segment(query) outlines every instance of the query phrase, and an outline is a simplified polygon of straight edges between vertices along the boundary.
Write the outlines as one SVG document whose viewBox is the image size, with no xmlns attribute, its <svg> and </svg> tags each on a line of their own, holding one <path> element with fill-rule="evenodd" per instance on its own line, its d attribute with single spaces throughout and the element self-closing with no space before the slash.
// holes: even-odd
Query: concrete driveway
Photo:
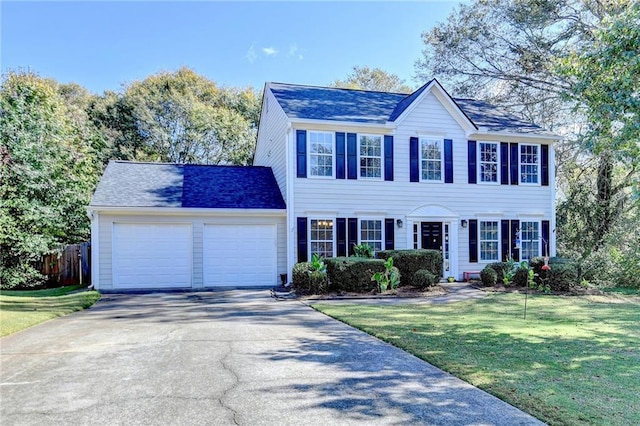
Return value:
<svg viewBox="0 0 640 426">
<path fill-rule="evenodd" d="M 91 309 L 43 324 L 0 340 L 1 391 L 0 422 L 4 425 L 24 424 L 39 425 L 121 425 L 144 424 L 173 425 L 344 425 L 356 424 L 519 425 L 541 424 L 536 419 L 400 350 L 321 314 L 296 301 L 274 301 L 265 290 L 191 293 L 161 293 L 134 295 L 107 295 Z"/>
</svg>

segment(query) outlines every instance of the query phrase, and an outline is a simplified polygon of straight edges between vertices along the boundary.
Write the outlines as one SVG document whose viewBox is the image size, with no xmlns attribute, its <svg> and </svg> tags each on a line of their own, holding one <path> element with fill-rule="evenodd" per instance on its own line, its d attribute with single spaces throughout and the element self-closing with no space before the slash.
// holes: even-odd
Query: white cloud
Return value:
<svg viewBox="0 0 640 426">
<path fill-rule="evenodd" d="M 302 55 L 301 51 L 296 44 L 292 44 L 289 48 L 288 53 L 288 57 L 297 57 L 297 59 L 302 60 L 303 60 L 304 56 Z"/>
<path fill-rule="evenodd" d="M 262 48 L 263 53 L 268 56 L 275 56 L 278 52 L 278 50 L 272 47 L 264 47 L 266 48 Z"/>
<path fill-rule="evenodd" d="M 257 57 L 256 53 L 255 52 L 255 46 L 252 44 L 247 52 L 245 56 L 250 63 L 254 63 Z"/>
</svg>

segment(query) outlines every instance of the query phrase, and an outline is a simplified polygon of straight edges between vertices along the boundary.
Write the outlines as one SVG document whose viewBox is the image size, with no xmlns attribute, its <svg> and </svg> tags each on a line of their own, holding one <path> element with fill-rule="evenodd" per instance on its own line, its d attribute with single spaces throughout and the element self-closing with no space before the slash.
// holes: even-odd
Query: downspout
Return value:
<svg viewBox="0 0 640 426">
<path fill-rule="evenodd" d="M 294 160 L 293 155 L 294 151 L 292 148 L 292 135 L 293 131 L 291 122 L 289 121 L 285 132 L 286 178 L 287 186 L 286 197 L 286 211 L 287 265 L 287 275 L 292 283 L 292 272 L 295 261 L 294 253 L 296 245 L 294 239 L 295 226 L 294 207 L 294 182 L 293 169 L 292 165 Z"/>
</svg>

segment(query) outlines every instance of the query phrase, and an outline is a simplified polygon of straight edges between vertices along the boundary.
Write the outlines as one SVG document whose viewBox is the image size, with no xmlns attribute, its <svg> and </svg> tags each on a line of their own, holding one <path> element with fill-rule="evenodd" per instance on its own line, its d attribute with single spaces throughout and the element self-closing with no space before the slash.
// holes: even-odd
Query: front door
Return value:
<svg viewBox="0 0 640 426">
<path fill-rule="evenodd" d="M 442 251 L 443 247 L 442 228 L 442 222 L 421 222 L 421 229 L 422 243 L 421 247 L 424 249 L 431 249 L 435 250 Z"/>
</svg>

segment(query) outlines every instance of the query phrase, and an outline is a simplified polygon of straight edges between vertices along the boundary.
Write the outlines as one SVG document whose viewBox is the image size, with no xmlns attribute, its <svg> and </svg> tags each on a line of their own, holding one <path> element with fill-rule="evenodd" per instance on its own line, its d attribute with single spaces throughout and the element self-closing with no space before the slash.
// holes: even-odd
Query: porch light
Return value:
<svg viewBox="0 0 640 426">
<path fill-rule="evenodd" d="M 398 228 L 402 228 L 403 227 L 403 223 L 402 219 L 397 219 L 396 222 Z"/>
<path fill-rule="evenodd" d="M 463 219 L 462 221 L 461 219 L 461 224 L 462 228 L 467 228 L 468 222 L 468 221 Z"/>
</svg>

